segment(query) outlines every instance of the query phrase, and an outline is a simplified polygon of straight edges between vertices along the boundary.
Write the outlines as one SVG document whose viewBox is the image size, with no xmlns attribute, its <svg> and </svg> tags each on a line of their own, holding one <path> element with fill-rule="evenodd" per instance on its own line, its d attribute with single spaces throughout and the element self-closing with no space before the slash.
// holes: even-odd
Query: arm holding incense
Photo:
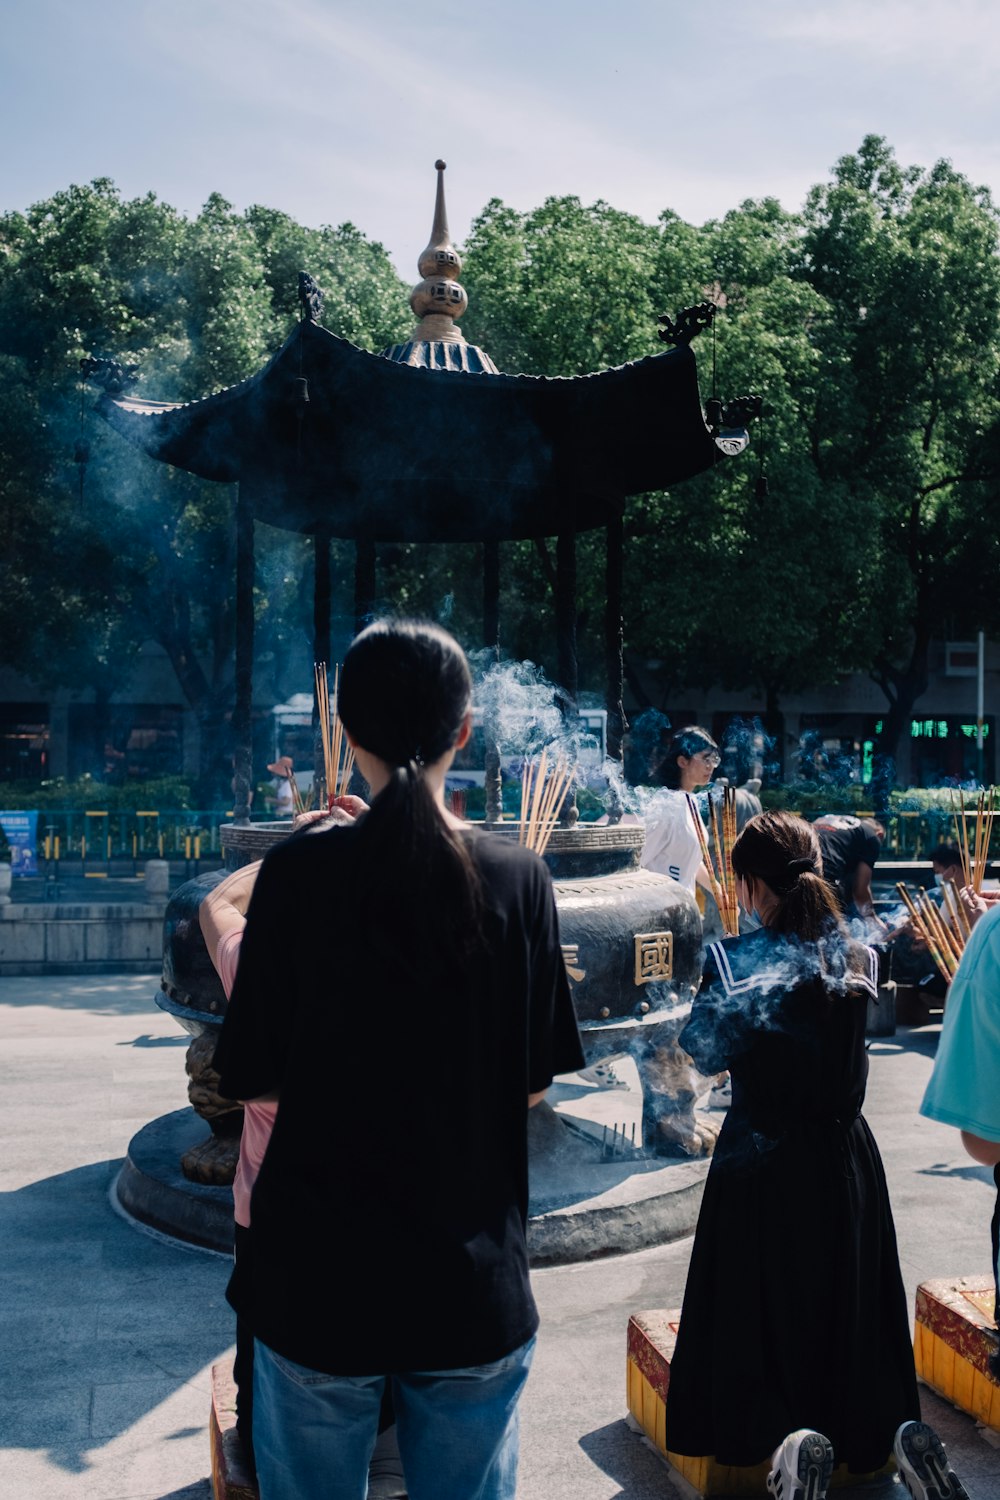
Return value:
<svg viewBox="0 0 1000 1500">
<path fill-rule="evenodd" d="M 875 913 L 872 889 L 873 866 L 861 861 L 854 872 L 852 891 L 853 904 L 859 916 L 874 927 L 881 934 L 885 934 L 887 930 L 885 922 Z"/>
<path fill-rule="evenodd" d="M 246 913 L 262 861 L 256 861 L 237 870 L 218 885 L 204 898 L 199 908 L 199 921 L 209 955 L 219 975 L 228 999 L 234 983 L 243 933 L 246 925 Z M 277 1091 L 257 1096 L 255 1102 L 268 1103 L 278 1101 Z"/>
<path fill-rule="evenodd" d="M 960 1130 L 964 1149 L 976 1160 L 989 1167 L 1000 1160 L 1000 1011 L 995 1003 L 1000 980 L 1000 905 L 992 903 L 976 924 L 966 945 L 949 993 L 932 1073 L 919 1112 Z"/>
<path fill-rule="evenodd" d="M 219 949 L 223 939 L 241 934 L 246 922 L 246 912 L 262 861 L 256 861 L 229 875 L 204 897 L 199 908 L 199 922 L 209 956 L 214 966 L 219 970 Z"/>
</svg>

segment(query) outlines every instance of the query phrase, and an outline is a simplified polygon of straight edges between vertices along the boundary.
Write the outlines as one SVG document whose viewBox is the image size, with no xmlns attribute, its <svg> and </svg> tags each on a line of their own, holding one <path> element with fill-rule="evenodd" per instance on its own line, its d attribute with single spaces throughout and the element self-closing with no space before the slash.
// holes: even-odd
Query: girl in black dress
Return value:
<svg viewBox="0 0 1000 1500">
<path fill-rule="evenodd" d="M 763 813 L 750 821 L 732 849 L 741 905 L 761 922 L 760 929 L 709 947 L 704 983 L 679 1042 L 706 1076 L 730 1069 L 733 1096 L 708 1177 L 691 1259 L 666 1406 L 666 1448 L 683 1455 L 713 1455 L 721 1465 L 755 1466 L 775 1456 L 770 1485 L 775 1494 L 822 1494 L 834 1460 L 854 1472 L 871 1473 L 887 1463 L 899 1424 L 920 1417 L 910 1333 L 885 1178 L 877 1147 L 861 1112 L 868 1068 L 864 1040 L 867 999 L 877 995 L 876 956 L 847 935 L 823 873 L 816 835 L 804 820 L 786 813 Z M 799 1441 L 793 1456 L 812 1475 L 807 1485 L 781 1488 L 778 1447 L 799 1428 L 820 1445 Z"/>
</svg>

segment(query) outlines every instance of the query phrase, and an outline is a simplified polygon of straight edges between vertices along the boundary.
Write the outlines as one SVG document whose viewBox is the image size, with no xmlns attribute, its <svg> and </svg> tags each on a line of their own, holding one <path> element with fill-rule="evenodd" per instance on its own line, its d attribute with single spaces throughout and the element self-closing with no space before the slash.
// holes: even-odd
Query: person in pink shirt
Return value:
<svg viewBox="0 0 1000 1500">
<path fill-rule="evenodd" d="M 206 948 L 229 1000 L 235 982 L 248 906 L 262 861 L 256 861 L 230 874 L 204 897 L 199 908 L 199 921 Z M 238 1165 L 233 1184 L 235 1230 L 234 1251 L 236 1262 L 246 1264 L 250 1255 L 251 1195 L 274 1127 L 279 1101 L 276 1094 L 245 1101 Z M 253 1336 L 238 1317 L 234 1373 L 237 1389 L 237 1427 L 246 1456 L 252 1463 Z M 360 797 L 339 797 L 329 815 L 319 811 L 302 814 L 294 821 L 296 834 L 313 827 L 324 830 L 334 823 L 349 824 L 368 807 Z M 387 1471 L 398 1467 L 398 1451 L 390 1440 L 393 1453 L 386 1452 L 387 1443 L 381 1440 L 373 1462 L 373 1472 L 377 1465 Z M 369 1494 L 402 1495 L 405 1489 L 382 1485 L 370 1487 Z"/>
</svg>

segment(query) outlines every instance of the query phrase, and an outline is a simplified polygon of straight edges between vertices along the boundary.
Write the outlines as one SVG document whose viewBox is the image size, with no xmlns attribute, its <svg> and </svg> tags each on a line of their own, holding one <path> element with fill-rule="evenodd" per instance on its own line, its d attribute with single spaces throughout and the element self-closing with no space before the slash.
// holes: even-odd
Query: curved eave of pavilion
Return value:
<svg viewBox="0 0 1000 1500">
<path fill-rule="evenodd" d="M 151 456 L 212 480 L 239 481 L 251 496 L 256 518 L 302 532 L 326 526 L 333 535 L 382 541 L 499 539 L 550 535 L 602 525 L 621 511 L 626 495 L 666 488 L 711 467 L 723 457 L 704 421 L 693 353 L 685 346 L 626 365 L 578 377 L 538 377 L 416 367 L 364 351 L 315 324 L 304 321 L 263 369 L 240 384 L 193 403 L 158 403 L 133 397 L 102 400 L 101 412 L 118 432 Z"/>
</svg>

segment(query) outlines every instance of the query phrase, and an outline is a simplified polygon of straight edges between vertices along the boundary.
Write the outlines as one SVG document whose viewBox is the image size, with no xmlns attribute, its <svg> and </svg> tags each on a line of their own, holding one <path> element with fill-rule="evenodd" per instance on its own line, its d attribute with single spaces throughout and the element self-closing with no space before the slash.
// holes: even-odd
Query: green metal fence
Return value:
<svg viewBox="0 0 1000 1500">
<path fill-rule="evenodd" d="M 79 809 L 39 812 L 37 849 L 40 871 L 50 875 L 58 871 L 98 879 L 110 876 L 139 875 L 147 859 L 160 858 L 183 863 L 194 873 L 219 866 L 221 859 L 220 830 L 233 815 L 211 810 L 192 811 L 149 808 L 126 812 Z M 893 811 L 886 819 L 885 856 L 902 860 L 926 860 L 935 844 L 955 841 L 955 823 L 951 812 L 942 807 L 910 811 Z M 970 843 L 974 835 L 975 811 L 967 811 Z M 273 821 L 273 813 L 262 811 L 253 821 Z M 996 851 L 1000 828 L 999 821 L 991 851 Z M 859 816 L 875 816 L 870 810 L 858 809 Z"/>
<path fill-rule="evenodd" d="M 194 874 L 221 864 L 220 830 L 233 815 L 206 810 L 194 811 L 149 808 L 126 812 L 114 812 L 86 809 L 44 810 L 38 816 L 37 855 L 40 872 L 47 876 L 76 874 L 95 879 L 140 875 L 147 860 L 157 858 L 183 863 Z M 254 821 L 268 821 L 274 814 L 263 813 Z"/>
</svg>

